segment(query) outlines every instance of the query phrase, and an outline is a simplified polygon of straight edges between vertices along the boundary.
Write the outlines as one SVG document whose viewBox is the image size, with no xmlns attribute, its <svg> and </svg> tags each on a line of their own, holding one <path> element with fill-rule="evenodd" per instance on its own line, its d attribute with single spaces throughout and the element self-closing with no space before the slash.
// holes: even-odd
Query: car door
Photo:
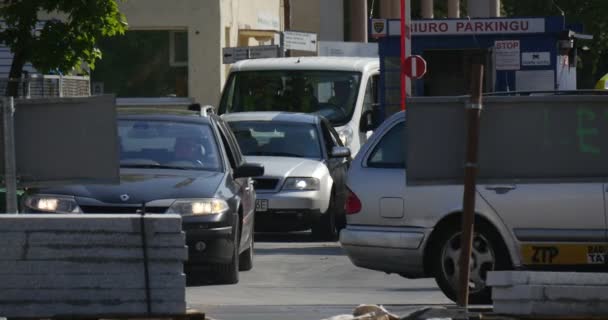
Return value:
<svg viewBox="0 0 608 320">
<path fill-rule="evenodd" d="M 484 184 L 478 185 L 478 190 L 482 196 L 497 213 L 518 240 L 523 265 L 572 265 L 595 264 L 591 255 L 596 244 L 606 243 L 606 233 L 605 198 L 603 183 L 590 182 L 571 182 L 569 183 L 540 183 L 504 184 L 500 185 Z"/>
<path fill-rule="evenodd" d="M 369 192 L 369 200 L 377 203 L 379 221 L 383 225 L 400 225 L 405 215 L 405 205 L 404 201 L 406 182 L 406 166 L 405 125 L 405 121 L 398 121 L 388 130 L 371 150 L 365 159 L 363 165 L 370 174 L 369 180 L 370 186 L 367 191 Z"/>
<path fill-rule="evenodd" d="M 243 217 L 241 235 L 241 246 L 248 243 L 249 238 L 253 236 L 254 213 L 255 199 L 255 191 L 253 187 L 253 180 L 250 178 L 238 178 L 234 180 L 237 185 L 237 191 L 241 199 L 241 205 L 243 212 Z M 241 165 L 244 164 L 244 160 L 237 142 L 232 132 L 224 122 L 220 120 L 217 123 L 224 142 L 233 171 Z"/>
<path fill-rule="evenodd" d="M 350 157 L 346 158 L 332 158 L 331 153 L 333 148 L 339 146 L 343 146 L 338 134 L 327 120 L 323 119 L 321 122 L 322 139 L 326 150 L 327 158 L 327 166 L 334 182 L 334 186 L 338 203 L 344 203 L 346 196 L 346 191 L 345 182 L 346 176 L 350 162 Z"/>
</svg>

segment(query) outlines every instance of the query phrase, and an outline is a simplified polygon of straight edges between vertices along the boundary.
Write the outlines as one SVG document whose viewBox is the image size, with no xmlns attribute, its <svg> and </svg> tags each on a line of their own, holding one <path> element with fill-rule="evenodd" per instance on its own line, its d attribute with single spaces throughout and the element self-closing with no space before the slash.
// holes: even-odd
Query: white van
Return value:
<svg viewBox="0 0 608 320">
<path fill-rule="evenodd" d="M 328 119 L 336 129 L 343 143 L 350 148 L 353 155 L 357 153 L 377 123 L 378 90 L 380 69 L 378 58 L 339 57 L 293 57 L 290 58 L 256 59 L 240 61 L 233 65 L 224 89 L 218 110 L 219 114 L 250 111 L 278 111 L 316 113 Z"/>
</svg>

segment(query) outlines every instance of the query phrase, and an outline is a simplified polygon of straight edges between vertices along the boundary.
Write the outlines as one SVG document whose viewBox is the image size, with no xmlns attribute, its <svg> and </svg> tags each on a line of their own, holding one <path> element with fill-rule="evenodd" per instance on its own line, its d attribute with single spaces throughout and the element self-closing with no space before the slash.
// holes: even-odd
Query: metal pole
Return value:
<svg viewBox="0 0 608 320">
<path fill-rule="evenodd" d="M 482 94 L 483 64 L 473 64 L 471 101 L 466 110 L 468 125 L 467 140 L 467 144 L 464 185 L 462 225 L 461 244 L 461 249 L 459 261 L 460 272 L 459 277 L 458 303 L 461 307 L 468 308 L 468 303 L 470 272 L 470 263 L 473 239 L 474 225 L 474 219 L 476 192 L 476 178 L 478 166 L 478 148 L 480 121 L 480 116 L 482 108 Z"/>
<path fill-rule="evenodd" d="M 2 104 L 3 112 L 4 153 L 5 171 L 4 175 L 6 192 L 6 213 L 14 214 L 18 213 L 17 190 L 17 182 L 15 152 L 14 118 L 14 102 L 13 97 L 3 98 Z"/>
<path fill-rule="evenodd" d="M 400 57 L 401 63 L 400 62 L 401 94 L 401 110 L 406 110 L 406 102 L 408 90 L 408 78 L 405 73 L 405 60 L 408 55 L 408 33 L 409 23 L 408 15 L 410 14 L 408 8 L 408 0 L 400 0 L 401 8 L 401 18 L 400 22 L 401 36 L 401 53 Z"/>
</svg>

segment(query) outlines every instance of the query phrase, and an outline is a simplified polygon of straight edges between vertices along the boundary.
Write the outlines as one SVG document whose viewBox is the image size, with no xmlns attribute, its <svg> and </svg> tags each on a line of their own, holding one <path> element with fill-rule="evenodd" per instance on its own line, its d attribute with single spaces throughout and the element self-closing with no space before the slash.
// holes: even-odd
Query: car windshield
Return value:
<svg viewBox="0 0 608 320">
<path fill-rule="evenodd" d="M 352 116 L 355 106 L 361 76 L 359 72 L 327 71 L 278 70 L 276 71 L 258 71 L 236 72 L 232 74 L 227 83 L 219 109 L 221 113 L 227 113 L 249 111 L 283 111 L 313 113 L 319 114 L 331 121 L 334 126 L 342 125 L 348 122 Z"/>
<path fill-rule="evenodd" d="M 121 120 L 118 124 L 118 129 L 120 149 L 121 168 L 156 168 L 218 171 L 222 168 L 216 143 L 210 126 L 205 124 L 182 123 L 170 121 L 132 120 Z"/>
<path fill-rule="evenodd" d="M 244 155 L 253 156 L 277 156 L 307 158 L 313 158 L 317 159 L 321 158 L 321 147 L 315 126 L 311 124 L 264 121 L 257 122 L 253 121 L 241 121 L 237 122 L 231 122 L 230 125 L 236 137 L 240 147 Z"/>
</svg>

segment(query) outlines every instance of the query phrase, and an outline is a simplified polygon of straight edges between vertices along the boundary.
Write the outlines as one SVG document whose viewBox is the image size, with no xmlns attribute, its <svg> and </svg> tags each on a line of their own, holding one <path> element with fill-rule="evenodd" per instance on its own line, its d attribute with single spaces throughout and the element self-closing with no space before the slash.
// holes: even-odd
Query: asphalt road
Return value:
<svg viewBox="0 0 608 320">
<path fill-rule="evenodd" d="M 354 307 L 360 304 L 381 304 L 394 313 L 403 314 L 422 305 L 443 305 L 452 303 L 439 291 L 433 279 L 408 280 L 397 275 L 389 275 L 379 272 L 357 268 L 349 261 L 337 242 L 311 242 L 308 233 L 256 235 L 254 270 L 240 273 L 240 282 L 235 285 L 208 285 L 189 287 L 187 291 L 188 306 L 204 311 L 211 318 L 223 320 L 241 320 L 273 319 L 308 320 L 320 319 L 335 315 L 351 313 Z"/>
</svg>

